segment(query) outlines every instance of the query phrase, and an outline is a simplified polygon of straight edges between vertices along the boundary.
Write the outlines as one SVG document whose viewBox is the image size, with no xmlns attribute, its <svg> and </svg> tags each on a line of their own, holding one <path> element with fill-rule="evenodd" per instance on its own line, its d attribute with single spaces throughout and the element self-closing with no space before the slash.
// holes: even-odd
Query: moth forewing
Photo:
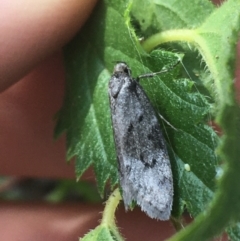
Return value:
<svg viewBox="0 0 240 241">
<path fill-rule="evenodd" d="M 132 78 L 130 69 L 125 62 L 121 62 L 115 65 L 113 74 L 109 83 L 109 94 L 114 137 L 117 154 L 119 171 L 119 178 L 122 191 L 122 195 L 126 210 L 128 210 L 134 200 L 150 217 L 162 220 L 168 220 L 171 213 L 173 198 L 173 183 L 171 167 L 165 141 L 154 110 L 147 96 L 139 83 L 139 78 L 136 80 Z"/>
</svg>

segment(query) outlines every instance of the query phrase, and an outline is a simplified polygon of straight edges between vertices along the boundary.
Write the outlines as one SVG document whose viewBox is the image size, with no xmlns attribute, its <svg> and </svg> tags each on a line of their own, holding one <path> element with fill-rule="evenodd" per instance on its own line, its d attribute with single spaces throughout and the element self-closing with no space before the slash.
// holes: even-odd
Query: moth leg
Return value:
<svg viewBox="0 0 240 241">
<path fill-rule="evenodd" d="M 144 78 L 153 77 L 160 74 L 165 73 L 169 71 L 179 64 L 180 63 L 180 59 L 178 59 L 178 61 L 173 65 L 169 68 L 165 68 L 163 67 L 161 71 L 158 72 L 148 73 L 141 75 L 136 78 L 136 80 L 138 83 L 140 79 Z"/>
<path fill-rule="evenodd" d="M 176 131 L 178 131 L 178 129 L 176 128 L 171 124 L 159 113 L 158 112 L 159 117 L 163 120 L 171 127 Z"/>
</svg>

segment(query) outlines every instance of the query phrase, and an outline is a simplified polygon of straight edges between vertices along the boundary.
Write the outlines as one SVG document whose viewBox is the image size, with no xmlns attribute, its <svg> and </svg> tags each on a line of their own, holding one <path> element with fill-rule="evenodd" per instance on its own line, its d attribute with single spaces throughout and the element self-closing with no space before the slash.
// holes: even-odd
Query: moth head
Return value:
<svg viewBox="0 0 240 241">
<path fill-rule="evenodd" d="M 125 74 L 129 76 L 131 76 L 131 70 L 125 62 L 117 62 L 117 64 L 115 65 L 113 73 L 116 74 Z"/>
</svg>

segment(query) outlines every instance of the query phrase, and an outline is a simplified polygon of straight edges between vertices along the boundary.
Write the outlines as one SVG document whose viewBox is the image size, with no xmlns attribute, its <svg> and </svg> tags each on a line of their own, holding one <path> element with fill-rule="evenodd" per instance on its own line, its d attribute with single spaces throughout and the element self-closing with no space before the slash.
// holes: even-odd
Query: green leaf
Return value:
<svg viewBox="0 0 240 241">
<path fill-rule="evenodd" d="M 202 12 L 200 7 L 198 12 L 191 9 L 191 14 L 187 16 L 185 9 L 189 9 L 189 3 L 181 0 L 181 4 L 185 4 L 185 7 L 182 6 L 182 12 L 174 6 L 168 7 L 169 11 L 176 16 L 170 24 L 165 17 L 161 18 L 161 22 L 158 26 L 164 25 L 163 29 L 166 31 L 153 35 L 143 43 L 143 47 L 148 51 L 160 44 L 173 41 L 183 41 L 193 44 L 201 54 L 205 62 L 211 76 L 214 82 L 212 82 L 213 90 L 211 93 L 215 100 L 215 111 L 216 119 L 223 130 L 225 135 L 223 138 L 221 147 L 218 152 L 222 159 L 228 161 L 228 165 L 225 169 L 225 174 L 220 183 L 220 188 L 215 197 L 208 214 L 202 214 L 189 229 L 184 230 L 171 240 L 204 240 L 211 237 L 219 232 L 232 220 L 239 220 L 239 204 L 240 190 L 235 186 L 239 181 L 239 151 L 238 145 L 240 136 L 239 127 L 239 122 L 240 118 L 239 109 L 235 101 L 234 87 L 232 80 L 234 76 L 235 59 L 237 38 L 239 32 L 240 8 L 240 1 L 229 0 L 220 7 L 204 18 L 201 24 L 196 25 L 196 28 L 189 29 L 189 22 L 194 21 L 191 15 L 199 16 Z M 166 3 L 159 1 L 155 1 L 156 9 L 163 11 L 166 7 Z M 239 231 L 239 225 L 235 225 L 234 229 L 231 229 L 231 237 L 237 238 Z M 175 23 L 177 18 L 186 20 L 180 23 L 182 29 L 177 29 Z M 210 78 L 201 78 L 206 85 Z M 160 17 L 164 16 L 163 12 L 157 12 Z M 207 2 L 201 1 L 203 4 Z M 154 10 L 153 17 L 156 12 Z M 139 17 L 139 24 L 141 20 Z"/>
<path fill-rule="evenodd" d="M 227 121 L 219 117 L 226 103 L 232 103 L 232 77 L 233 69 L 228 63 L 233 64 L 234 58 L 232 48 L 234 44 L 226 38 L 235 40 L 238 30 L 236 25 L 239 7 L 232 1 L 215 10 L 212 4 L 207 1 L 196 0 L 189 5 L 189 1 L 148 1 L 144 2 L 134 1 L 131 10 L 131 5 L 121 0 L 116 1 L 102 1 L 98 3 L 91 18 L 76 38 L 65 49 L 65 56 L 67 79 L 67 89 L 64 105 L 60 112 L 56 130 L 56 136 L 60 135 L 65 130 L 67 134 L 67 159 L 76 156 L 76 172 L 78 179 L 89 166 L 93 164 L 100 193 L 102 193 L 108 179 L 113 187 L 118 181 L 116 157 L 112 134 L 110 112 L 107 93 L 108 84 L 115 61 L 126 61 L 131 68 L 134 77 L 144 73 L 159 71 L 164 67 L 172 66 L 179 58 L 178 54 L 157 50 L 147 54 L 141 47 L 130 24 L 130 9 L 134 19 L 134 24 L 138 23 L 140 33 L 148 35 L 153 34 L 153 30 L 159 29 L 166 30 L 147 39 L 142 45 L 148 52 L 158 45 L 175 41 L 185 41 L 194 45 L 201 53 L 214 80 L 215 88 L 212 94 L 219 105 L 215 113 L 222 127 Z M 156 110 L 169 122 L 174 126 L 176 130 L 160 120 L 168 144 L 174 178 L 174 204 L 172 214 L 176 217 L 180 216 L 185 206 L 194 217 L 205 210 L 215 191 L 217 158 L 214 150 L 218 143 L 218 139 L 212 129 L 204 124 L 212 108 L 204 96 L 200 94 L 191 81 L 184 78 L 176 79 L 179 72 L 179 66 L 165 74 L 148 80 L 142 80 L 141 83 Z M 179 235 L 187 240 L 203 240 L 221 231 L 224 226 L 228 223 L 229 219 L 220 222 L 220 218 L 212 211 L 209 216 L 201 218 L 196 223 L 197 228 L 205 218 L 209 221 L 198 229 L 188 229 Z M 222 156 L 232 150 L 236 165 L 237 155 L 236 145 L 238 132 L 233 133 L 238 123 L 235 115 L 234 122 L 229 133 L 231 149 L 225 150 L 222 146 Z M 228 21 L 221 21 L 225 28 L 216 28 L 223 12 L 227 15 Z M 231 182 L 232 186 L 229 190 L 233 192 L 233 180 L 237 180 L 238 166 L 234 166 L 233 174 Z M 188 63 L 195 62 L 196 54 L 188 50 L 189 59 Z M 216 209 L 219 214 L 225 215 L 229 208 L 219 211 L 220 204 L 215 201 Z M 214 220 L 217 226 L 207 233 L 207 227 L 211 225 Z M 210 26 L 215 24 L 217 33 L 215 37 Z M 197 239 L 188 239 L 192 234 L 195 230 Z M 143 9 L 145 3 L 149 9 L 148 15 Z M 226 98 L 223 94 L 226 87 L 228 91 Z M 201 76 L 202 80 L 206 82 L 206 74 Z M 229 183 L 220 192 L 225 193 Z M 232 196 L 237 200 L 239 192 Z M 220 48 L 216 56 L 216 45 Z M 229 16 L 232 10 L 235 17 Z M 137 12 L 141 7 L 143 12 Z M 101 233 L 108 234 L 101 229 Z M 231 114 L 235 111 L 230 109 Z"/>
<path fill-rule="evenodd" d="M 238 224 L 231 226 L 233 227 L 229 227 L 227 231 L 228 231 L 228 235 L 229 235 L 231 241 L 236 241 L 240 240 L 240 223 L 236 223 Z"/>
<path fill-rule="evenodd" d="M 145 54 L 139 55 L 142 51 L 134 40 L 125 23 L 124 13 L 120 13 L 116 11 L 113 4 L 100 3 L 96 9 L 94 15 L 81 33 L 65 50 L 67 74 L 67 93 L 64 105 L 61 111 L 56 131 L 57 135 L 66 129 L 67 135 L 68 159 L 76 155 L 76 170 L 78 178 L 93 163 L 100 191 L 101 193 L 109 177 L 114 185 L 117 180 L 116 157 L 113 143 L 108 99 L 107 94 L 107 85 L 110 78 L 110 72 L 113 67 L 113 61 L 124 60 L 130 65 L 135 76 L 144 73 L 158 71 L 163 67 L 176 62 L 178 57 L 168 52 L 154 51 L 149 55 Z M 185 79 L 173 80 L 178 72 L 177 68 L 164 75 L 150 80 L 143 80 L 142 84 L 157 111 L 173 124 L 177 130 L 165 126 L 167 138 L 170 146 L 181 159 L 181 167 L 187 162 L 191 167 L 191 171 L 196 179 L 206 188 L 213 189 L 215 182 L 215 170 L 216 158 L 213 151 L 217 142 L 216 137 L 211 129 L 201 124 L 204 117 L 209 111 L 209 106 L 205 99 L 198 93 L 192 91 L 192 83 Z M 179 198 L 184 201 L 178 206 L 175 205 L 175 210 L 182 210 L 183 203 L 188 203 L 193 208 L 199 204 L 186 200 L 192 200 L 189 195 L 185 198 L 181 196 L 181 187 L 177 185 L 175 189 L 180 188 L 180 191 L 175 191 L 175 200 Z M 178 173 L 180 163 L 172 161 L 173 171 Z M 184 175 L 180 182 L 184 182 L 188 175 Z M 208 160 L 213 160 L 206 163 L 202 162 L 204 157 Z M 207 203 L 209 196 L 203 203 Z M 105 25 L 102 24 L 104 18 Z M 199 209 L 194 212 L 199 213 Z"/>
</svg>

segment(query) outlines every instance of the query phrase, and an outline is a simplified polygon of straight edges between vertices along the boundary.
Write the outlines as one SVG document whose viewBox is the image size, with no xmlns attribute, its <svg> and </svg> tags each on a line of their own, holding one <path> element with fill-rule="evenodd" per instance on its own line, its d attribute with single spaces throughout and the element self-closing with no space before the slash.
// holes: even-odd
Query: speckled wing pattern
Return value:
<svg viewBox="0 0 240 241">
<path fill-rule="evenodd" d="M 112 76 L 109 83 L 109 93 L 111 112 L 115 143 L 118 158 L 120 183 L 122 190 L 123 200 L 127 211 L 134 200 L 151 218 L 163 220 L 168 220 L 171 213 L 173 198 L 173 186 L 172 173 L 168 154 L 164 138 L 154 110 L 148 98 L 139 83 L 131 77 L 131 72 L 126 64 L 123 62 L 116 65 Z"/>
</svg>

